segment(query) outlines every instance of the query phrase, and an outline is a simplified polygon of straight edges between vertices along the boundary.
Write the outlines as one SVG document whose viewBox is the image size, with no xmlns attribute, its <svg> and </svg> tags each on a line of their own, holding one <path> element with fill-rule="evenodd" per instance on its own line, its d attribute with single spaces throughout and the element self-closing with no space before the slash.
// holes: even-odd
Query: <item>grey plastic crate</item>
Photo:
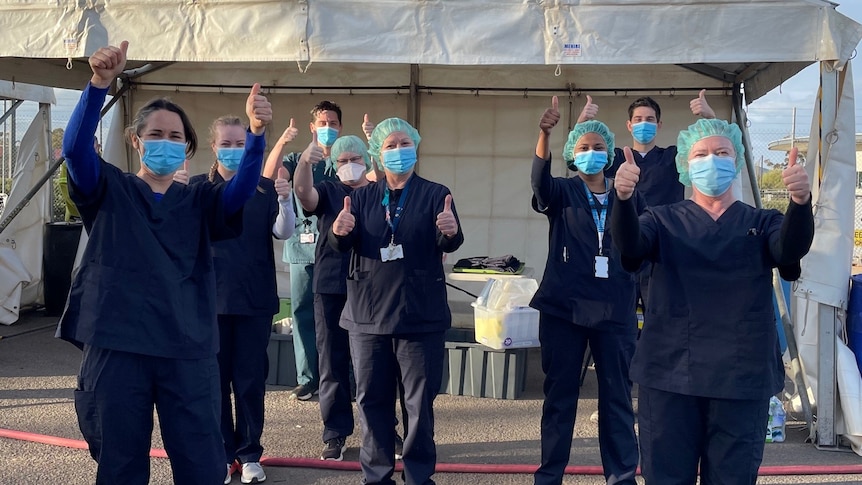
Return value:
<svg viewBox="0 0 862 485">
<path fill-rule="evenodd" d="M 297 385 L 296 366 L 292 335 L 288 335 L 272 333 L 270 339 L 267 349 L 269 368 L 266 384 L 275 385 L 289 386 L 293 387 Z"/>
<path fill-rule="evenodd" d="M 480 344 L 459 342 L 446 342 L 446 362 L 444 366 L 444 376 L 441 393 L 479 397 L 487 397 L 501 399 L 517 399 L 524 392 L 526 385 L 527 361 L 527 349 L 517 349 L 495 350 Z"/>
</svg>

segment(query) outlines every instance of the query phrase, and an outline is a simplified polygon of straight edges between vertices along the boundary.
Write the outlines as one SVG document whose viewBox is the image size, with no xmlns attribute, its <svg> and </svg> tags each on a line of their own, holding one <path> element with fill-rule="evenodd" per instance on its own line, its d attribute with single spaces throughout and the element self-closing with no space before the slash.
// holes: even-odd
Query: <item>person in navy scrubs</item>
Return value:
<svg viewBox="0 0 862 485">
<path fill-rule="evenodd" d="M 349 333 L 338 324 L 347 299 L 347 272 L 350 254 L 336 251 L 329 245 L 330 228 L 341 210 L 344 198 L 369 183 L 366 174 L 372 166 L 365 141 L 354 135 L 340 136 L 332 146 L 329 159 L 334 160 L 339 181 L 327 180 L 314 184 L 313 167 L 327 158 L 314 133 L 311 143 L 300 157 L 293 178 L 297 197 L 303 210 L 318 217 L 318 230 L 321 236 L 316 248 L 313 285 L 318 363 L 320 374 L 319 400 L 324 429 L 322 438 L 325 446 L 320 459 L 342 461 L 347 437 L 354 433 L 351 384 Z"/>
<path fill-rule="evenodd" d="M 721 120 L 700 120 L 679 134 L 676 162 L 681 183 L 692 186 L 692 199 L 648 209 L 639 218 L 631 197 L 639 181 L 640 169 L 628 147 L 615 181 L 617 201 L 611 212 L 611 230 L 620 252 L 635 264 L 642 259 L 653 263 L 651 289 L 647 306 L 649 317 L 642 333 L 631 366 L 631 378 L 639 384 L 639 430 L 642 473 L 648 485 L 695 484 L 699 468 L 702 483 L 755 484 L 762 459 L 769 398 L 784 387 L 784 371 L 780 355 L 772 301 L 772 267 L 797 264 L 810 248 L 814 231 L 809 179 L 803 167 L 796 164 L 796 150 L 792 151 L 782 177 L 791 199 L 785 215 L 775 210 L 756 209 L 736 199 L 730 186 L 745 162 L 740 128 Z"/>
<path fill-rule="evenodd" d="M 442 382 L 445 332 L 451 325 L 442 261 L 443 254 L 457 250 L 464 240 L 449 190 L 444 186 L 427 180 L 414 173 L 420 136 L 410 124 L 400 118 L 388 118 L 376 126 L 369 140 L 369 154 L 383 164 L 384 176 L 382 180 L 357 190 L 343 200 L 343 206 L 332 226 L 330 243 L 340 251 L 352 250 L 348 267 L 347 300 L 340 325 L 348 331 L 357 387 L 357 399 L 362 425 L 361 465 L 364 484 L 393 484 L 394 467 L 396 375 L 400 373 L 403 382 L 408 424 L 403 450 L 403 478 L 408 485 L 431 485 L 436 461 L 433 403 Z"/>
<path fill-rule="evenodd" d="M 317 217 L 300 210 L 298 199 L 294 199 L 297 226 L 293 235 L 284 244 L 283 260 L 290 264 L 290 292 L 292 316 L 293 342 L 298 385 L 289 393 L 289 399 L 308 400 L 318 393 L 319 377 L 315 314 L 313 298 L 313 288 L 316 246 L 320 237 Z M 330 156 L 332 146 L 342 130 L 342 112 L 338 104 L 323 100 L 312 108 L 309 129 L 326 157 L 325 163 L 314 164 L 312 172 L 314 184 L 325 180 L 335 180 L 334 163 Z M 268 155 L 264 169 L 264 176 L 275 179 L 279 168 L 283 166 L 288 170 L 291 180 L 299 163 L 301 152 L 292 152 L 283 157 L 284 148 L 300 133 L 291 118 L 289 126 Z"/>
<path fill-rule="evenodd" d="M 272 318 L 279 306 L 276 285 L 273 238 L 285 239 L 293 235 L 295 218 L 286 169 L 281 168 L 281 176 L 274 181 L 264 177 L 259 178 L 258 187 L 253 196 L 243 207 L 243 230 L 238 238 L 214 242 L 212 247 L 216 278 L 218 324 L 220 343 L 218 358 L 221 380 L 221 425 L 228 471 L 224 483 L 230 483 L 234 462 L 240 465 L 242 483 L 265 480 L 266 476 L 260 464 L 263 449 L 260 442 L 264 423 L 264 408 L 265 382 L 268 369 L 267 347 L 272 329 Z M 210 127 L 211 148 L 216 159 L 209 173 L 194 176 L 189 183 L 221 183 L 231 180 L 236 174 L 244 152 L 246 128 L 237 116 L 221 116 Z M 232 392 L 235 404 L 230 404 Z"/>
<path fill-rule="evenodd" d="M 187 186 L 173 181 L 173 175 L 195 151 L 198 141 L 187 116 L 179 106 L 164 98 L 152 100 L 139 109 L 126 133 L 142 162 L 137 174 L 126 173 L 98 158 L 93 146 L 93 137 L 108 89 L 125 67 L 128 42 L 99 49 L 88 59 L 93 75 L 73 113 L 64 135 L 63 148 L 69 174 L 70 195 L 79 210 L 89 237 L 57 334 L 83 348 L 83 358 L 74 397 L 80 428 L 97 463 L 96 484 L 146 484 L 149 480 L 153 406 L 158 413 L 164 445 L 169 457 L 175 483 L 211 485 L 223 481 L 225 472 L 224 448 L 220 428 L 220 397 L 215 276 L 210 246 L 212 241 L 237 236 L 242 227 L 242 207 L 255 193 L 263 157 L 264 131 L 272 116 L 271 106 L 256 83 L 245 104 L 249 120 L 244 152 L 235 176 L 225 184 L 201 183 Z"/>
<path fill-rule="evenodd" d="M 595 360 L 599 391 L 599 442 L 604 474 L 608 483 L 634 485 L 638 458 L 631 394 L 632 384 L 628 376 L 636 339 L 635 290 L 633 277 L 623 269 L 619 253 L 613 246 L 610 232 L 606 230 L 607 215 L 615 203 L 613 180 L 604 176 L 614 149 L 614 136 L 603 122 L 592 120 L 577 123 L 569 134 L 562 156 L 569 167 L 578 169 L 575 178 L 551 177 L 550 133 L 560 120 L 556 95 L 539 121 L 539 135 L 532 167 L 533 209 L 547 216 L 550 224 L 548 261 L 540 286 L 530 305 L 540 311 L 539 332 L 545 395 L 541 424 L 541 465 L 533 477 L 536 485 L 561 484 L 569 460 L 580 386 L 578 377 L 588 342 Z"/>
<path fill-rule="evenodd" d="M 647 206 L 656 206 L 669 204 L 681 201 L 685 198 L 685 186 L 679 182 L 676 166 L 677 146 L 660 147 L 656 145 L 655 140 L 662 127 L 662 113 L 659 104 L 649 96 L 637 98 L 628 108 L 628 118 L 625 126 L 632 136 L 632 148 L 635 161 L 642 170 L 638 191 L 641 198 Z M 691 114 L 707 119 L 715 119 L 715 113 L 706 100 L 706 90 L 701 90 L 698 96 L 690 101 Z M 637 288 L 639 304 L 643 310 L 648 299 L 650 265 L 644 265 L 638 275 Z M 595 117 L 598 111 L 598 105 L 593 102 L 591 97 L 587 95 L 587 102 L 579 115 L 578 122 L 586 121 Z M 622 149 L 616 148 L 613 154 L 613 163 L 606 172 L 607 176 L 613 178 L 625 159 Z"/>
</svg>

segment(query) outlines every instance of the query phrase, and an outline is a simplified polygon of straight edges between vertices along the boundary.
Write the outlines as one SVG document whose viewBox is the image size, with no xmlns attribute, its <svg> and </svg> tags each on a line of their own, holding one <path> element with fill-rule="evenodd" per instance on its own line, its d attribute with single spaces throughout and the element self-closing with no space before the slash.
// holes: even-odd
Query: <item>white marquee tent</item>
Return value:
<svg viewBox="0 0 862 485">
<path fill-rule="evenodd" d="M 659 145 L 673 145 L 676 133 L 693 121 L 687 102 L 704 88 L 718 115 L 745 124 L 744 107 L 812 63 L 820 62 L 822 86 L 812 126 L 808 168 L 816 182 L 817 238 L 795 295 L 796 328 L 806 328 L 808 318 L 830 343 L 846 306 L 853 230 L 853 94 L 849 62 L 862 35 L 862 26 L 836 12 L 834 3 L 823 0 L 461 0 L 304 0 L 282 1 L 240 0 L 99 0 L 28 3 L 0 0 L 0 79 L 82 89 L 90 75 L 85 57 L 105 44 L 130 40 L 128 72 L 119 84 L 114 130 L 104 144 L 113 163 L 132 169 L 136 162 L 120 142 L 120 127 L 134 109 L 153 96 L 168 95 L 185 107 L 201 133 L 218 114 L 241 113 L 249 85 L 259 81 L 272 101 L 276 119 L 267 136 L 270 146 L 293 117 L 302 127 L 311 106 L 325 98 L 343 106 L 345 133 L 359 134 L 364 113 L 376 121 L 393 115 L 409 119 L 421 132 L 419 174 L 451 187 L 467 240 L 454 257 L 514 254 L 541 273 L 547 256 L 547 222 L 529 209 L 529 169 L 540 115 L 554 94 L 561 97 L 562 124 L 571 126 L 588 94 L 601 106 L 599 115 L 618 135 L 618 146 L 626 141 L 626 107 L 638 96 L 650 94 L 664 107 Z M 835 362 L 817 356 L 834 355 L 835 347 L 814 342 L 814 354 L 802 357 L 813 389 L 819 376 L 833 381 Z M 819 408 L 818 443 L 830 447 L 836 440 L 830 407 L 836 396 L 815 392 Z M 212 160 L 204 148 L 193 161 L 193 171 L 204 171 Z M 553 136 L 552 150 L 558 160 L 566 135 L 562 125 Z M 305 130 L 292 148 L 299 152 L 311 139 Z M 562 162 L 556 163 L 555 175 L 566 175 Z M 742 183 L 742 195 L 751 200 L 749 185 Z"/>
</svg>

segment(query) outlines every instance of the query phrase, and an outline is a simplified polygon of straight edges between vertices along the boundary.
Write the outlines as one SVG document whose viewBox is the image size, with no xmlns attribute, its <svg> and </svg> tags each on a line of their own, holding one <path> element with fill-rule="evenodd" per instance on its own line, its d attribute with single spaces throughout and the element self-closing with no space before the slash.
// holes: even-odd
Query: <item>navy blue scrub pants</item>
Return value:
<svg viewBox="0 0 862 485">
<path fill-rule="evenodd" d="M 216 357 L 201 359 L 171 359 L 85 346 L 75 397 L 75 403 L 80 429 L 89 446 L 91 454 L 98 463 L 96 485 L 145 485 L 149 482 L 151 437 L 153 429 L 153 405 L 157 409 L 164 446 L 170 461 L 174 483 L 209 485 L 223 482 L 225 474 L 224 453 L 219 425 L 220 404 L 219 373 Z"/>
<path fill-rule="evenodd" d="M 639 386 L 639 433 L 642 457 L 642 474 L 647 485 L 693 485 L 696 481 L 700 464 L 701 485 L 755 485 L 759 467 L 762 461 L 768 413 L 769 399 L 743 400 L 710 398 L 685 395 Z"/>
<path fill-rule="evenodd" d="M 268 370 L 267 348 L 272 330 L 272 316 L 218 315 L 220 339 L 220 350 L 218 354 L 221 388 L 221 430 L 223 438 L 226 463 L 231 464 L 236 459 L 243 463 L 260 461 L 263 450 L 260 441 L 263 430 L 264 412 L 265 381 Z M 231 401 L 231 392 L 234 397 L 233 407 Z M 236 417 L 234 424 L 234 408 Z"/>
<path fill-rule="evenodd" d="M 540 316 L 539 336 L 541 345 L 542 367 L 545 374 L 544 389 L 545 397 L 541 422 L 541 464 L 534 477 L 535 485 L 561 484 L 565 468 L 569 461 L 580 388 L 579 377 L 587 343 L 589 343 L 595 363 L 598 386 L 599 445 L 604 474 L 608 484 L 634 484 L 638 458 L 637 440 L 634 429 L 634 414 L 631 401 L 632 384 L 628 377 L 631 360 L 634 352 L 637 330 L 635 326 L 628 330 L 587 328 L 542 312 Z"/>
<path fill-rule="evenodd" d="M 292 331 L 298 384 L 309 386 L 314 390 L 318 389 L 319 380 L 318 359 L 315 332 L 315 316 L 312 287 L 314 264 L 290 264 L 290 280 L 292 319 Z"/>
<path fill-rule="evenodd" d="M 376 484 L 393 485 L 395 426 L 395 402 L 397 387 L 396 373 L 400 372 L 404 389 L 404 404 L 407 410 L 409 431 L 404 440 L 403 464 L 405 485 L 434 485 L 432 477 L 436 464 L 436 447 L 434 441 L 434 425 L 433 402 L 441 386 L 444 354 L 444 331 L 426 333 L 390 335 L 379 335 L 350 332 L 350 345 L 357 384 L 357 398 L 362 430 L 360 458 L 364 484 Z"/>
<path fill-rule="evenodd" d="M 350 367 L 351 363 L 349 337 L 348 331 L 339 326 L 340 317 L 346 302 L 346 294 L 314 294 L 314 304 L 316 328 L 316 341 L 319 360 L 319 405 L 324 428 L 322 438 L 323 442 L 340 437 L 347 437 L 353 433 L 354 423 L 351 401 Z"/>
</svg>

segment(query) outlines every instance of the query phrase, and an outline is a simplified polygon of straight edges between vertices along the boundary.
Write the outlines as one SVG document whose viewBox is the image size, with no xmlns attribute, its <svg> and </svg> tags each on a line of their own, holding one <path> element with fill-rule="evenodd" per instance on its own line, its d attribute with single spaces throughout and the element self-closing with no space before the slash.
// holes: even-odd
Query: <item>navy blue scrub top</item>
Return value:
<svg viewBox="0 0 862 485">
<path fill-rule="evenodd" d="M 788 210 L 788 218 L 793 210 L 809 220 L 792 226 L 793 230 L 811 228 L 807 237 L 797 231 L 785 237 L 809 243 L 795 254 L 782 256 L 786 261 L 776 261 L 774 257 L 781 246 L 783 215 L 775 210 L 759 210 L 738 201 L 731 205 L 717 221 L 690 199 L 675 204 L 650 208 L 639 218 L 643 248 L 648 248 L 645 259 L 653 262 L 646 321 L 631 366 L 631 379 L 644 386 L 687 395 L 732 399 L 765 399 L 784 388 L 784 370 L 781 359 L 772 303 L 772 268 L 800 258 L 807 252 L 813 233 L 813 220 L 809 203 L 807 217 L 793 203 Z"/>
<path fill-rule="evenodd" d="M 117 167 L 101 161 L 98 185 L 90 196 L 80 194 L 73 181 L 69 181 L 70 195 L 78 207 L 89 237 L 80 269 L 71 288 L 68 305 L 60 323 L 59 336 L 75 343 L 128 352 L 167 358 L 197 359 L 211 357 L 218 352 L 218 336 L 215 308 L 215 276 L 210 247 L 211 241 L 238 236 L 242 229 L 242 211 L 227 218 L 223 210 L 222 195 L 224 185 L 202 183 L 188 186 L 174 182 L 158 202 L 149 186 L 134 174 L 121 172 Z"/>
<path fill-rule="evenodd" d="M 317 230 L 318 224 L 317 217 L 300 209 L 296 215 L 296 222 L 294 234 L 284 242 L 285 248 L 284 253 L 287 257 L 287 262 L 291 264 L 311 264 L 315 263 L 316 244 L 308 243 L 301 243 L 300 234 L 307 232 L 316 233 L 315 242 L 319 237 Z M 326 180 L 338 181 L 331 171 L 326 171 L 327 160 L 322 160 L 316 164 L 312 165 L 313 182 L 315 185 Z M 283 165 L 288 171 L 292 180 L 301 156 L 301 152 L 292 152 L 283 158 Z M 294 206 L 295 212 L 299 204 L 294 195 Z"/>
<path fill-rule="evenodd" d="M 354 230 L 345 237 L 333 236 L 330 243 L 341 251 L 353 250 L 348 272 L 347 287 L 348 300 L 341 321 L 341 326 L 349 331 L 384 335 L 443 331 L 451 326 L 451 314 L 448 304 L 442 260 L 443 253 L 455 252 L 465 239 L 459 225 L 459 232 L 450 239 L 443 236 L 436 226 L 437 215 L 443 211 L 445 196 L 451 193 L 445 186 L 426 180 L 414 174 L 409 181 L 408 192 L 395 236 L 395 244 L 402 244 L 404 258 L 386 262 L 381 261 L 380 249 L 389 246 L 392 232 L 386 221 L 386 211 L 382 203 L 386 183 L 385 179 L 353 191 L 351 198 L 351 213 L 357 218 Z M 394 215 L 402 190 L 395 190 L 390 193 L 390 211 Z M 452 209 L 457 221 L 457 213 L 453 202 Z"/>
<path fill-rule="evenodd" d="M 319 195 L 318 204 L 313 214 L 318 217 L 318 229 L 320 234 L 316 249 L 312 291 L 321 294 L 347 294 L 346 280 L 350 255 L 336 250 L 329 243 L 332 225 L 343 207 L 344 197 L 350 195 L 354 189 L 339 181 L 327 180 L 314 185 Z"/>
<path fill-rule="evenodd" d="M 679 181 L 679 175 L 676 165 L 677 146 L 662 148 L 654 146 L 643 158 L 638 151 L 632 150 L 635 161 L 641 171 L 637 189 L 647 207 L 671 204 L 684 200 L 685 188 Z M 614 148 L 614 161 L 611 167 L 605 173 L 607 177 L 614 178 L 617 171 L 625 159 L 622 149 Z"/>
<path fill-rule="evenodd" d="M 609 257 L 609 278 L 595 277 L 595 258 L 599 251 L 596 225 L 592 206 L 587 196 L 587 186 L 580 177 L 566 178 L 552 177 L 550 173 L 551 161 L 535 156 L 531 177 L 534 193 L 532 204 L 534 211 L 547 215 L 549 223 L 549 252 L 544 274 L 539 288 L 531 302 L 532 307 L 583 327 L 609 329 L 633 329 L 636 325 L 634 276 L 623 269 L 619 252 L 613 244 L 609 227 L 610 219 L 609 215 L 615 201 L 615 192 L 611 187 L 605 207 L 606 217 L 602 254 Z"/>
<path fill-rule="evenodd" d="M 216 310 L 219 315 L 273 315 L 278 312 L 279 307 L 276 280 L 272 228 L 278 213 L 278 200 L 273 181 L 264 177 L 260 177 L 258 187 L 253 196 L 243 207 L 243 229 L 239 237 L 212 243 L 212 254 L 215 267 L 217 296 L 216 301 Z M 208 179 L 205 173 L 190 178 L 190 184 L 206 183 Z M 223 183 L 224 179 L 216 171 L 213 183 Z"/>
</svg>

